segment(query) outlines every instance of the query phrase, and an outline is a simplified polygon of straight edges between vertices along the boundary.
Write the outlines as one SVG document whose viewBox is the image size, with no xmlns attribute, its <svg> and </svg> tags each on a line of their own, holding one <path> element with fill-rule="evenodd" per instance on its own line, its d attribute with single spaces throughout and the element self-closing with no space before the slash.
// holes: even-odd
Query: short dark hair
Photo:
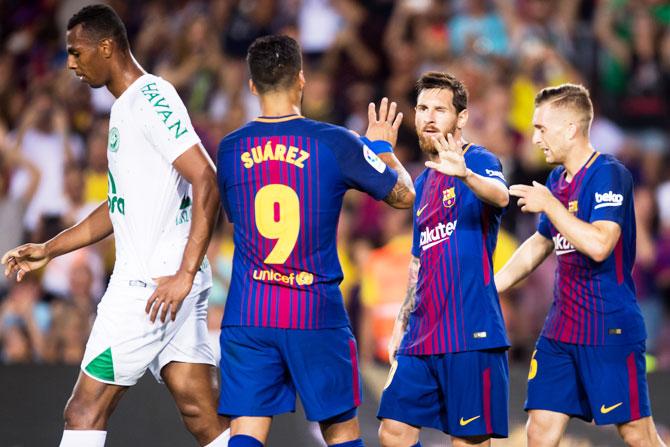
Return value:
<svg viewBox="0 0 670 447">
<path fill-rule="evenodd" d="M 81 24 L 84 30 L 97 40 L 106 38 L 110 38 L 123 50 L 129 49 L 129 45 L 126 28 L 124 24 L 118 15 L 112 8 L 107 5 L 101 4 L 87 5 L 81 9 L 69 19 L 67 26 L 68 31 Z"/>
<path fill-rule="evenodd" d="M 277 90 L 291 86 L 298 76 L 302 66 L 302 58 L 299 44 L 293 38 L 283 35 L 274 35 L 257 38 L 250 46 L 247 53 L 247 62 L 252 80 L 258 92 L 262 94 L 273 90 Z"/>
<path fill-rule="evenodd" d="M 432 89 L 448 89 L 452 91 L 453 96 L 452 103 L 455 108 L 457 113 L 459 113 L 467 108 L 468 98 L 468 93 L 466 88 L 463 83 L 450 73 L 431 71 L 423 74 L 416 83 L 416 89 L 417 97 L 423 90 Z"/>
<path fill-rule="evenodd" d="M 550 103 L 552 106 L 569 108 L 582 115 L 582 119 L 584 134 L 588 134 L 589 129 L 593 118 L 593 107 L 589 91 L 582 85 L 566 83 L 555 87 L 547 87 L 541 90 L 535 97 L 535 106 L 537 107 L 545 103 Z"/>
</svg>

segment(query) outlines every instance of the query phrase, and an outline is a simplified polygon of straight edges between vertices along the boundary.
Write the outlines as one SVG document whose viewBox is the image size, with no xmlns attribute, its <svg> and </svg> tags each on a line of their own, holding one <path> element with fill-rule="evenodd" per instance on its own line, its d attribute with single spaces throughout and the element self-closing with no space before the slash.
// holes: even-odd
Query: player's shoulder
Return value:
<svg viewBox="0 0 670 447">
<path fill-rule="evenodd" d="M 431 170 L 430 168 L 425 168 L 416 178 L 414 181 L 415 189 L 418 188 L 423 187 L 424 184 Z"/>
<path fill-rule="evenodd" d="M 359 140 L 356 134 L 345 127 L 329 123 L 308 119 L 304 119 L 303 125 L 311 130 L 317 138 L 326 142 L 333 141 L 331 142 L 353 141 Z"/>
<path fill-rule="evenodd" d="M 136 80 L 130 88 L 129 95 L 129 102 L 131 109 L 140 111 L 145 110 L 150 110 L 153 108 L 159 108 L 169 110 L 177 106 L 176 101 L 181 101 L 177 92 L 173 85 L 168 81 L 158 76 L 148 73 L 146 73 Z"/>
<path fill-rule="evenodd" d="M 219 147 L 219 151 L 223 151 L 232 150 L 235 144 L 230 144 L 244 138 L 251 137 L 254 135 L 254 129 L 257 123 L 255 121 L 251 121 L 236 129 L 224 136 L 220 142 Z"/>
<path fill-rule="evenodd" d="M 498 157 L 492 152 L 483 146 L 471 143 L 468 143 L 464 150 L 464 156 L 468 161 L 473 162 L 494 162 L 499 163 Z"/>
<path fill-rule="evenodd" d="M 589 183 L 590 187 L 596 187 L 600 185 L 612 183 L 619 184 L 626 190 L 633 188 L 633 177 L 631 173 L 620 160 L 609 154 L 599 154 L 593 164 Z"/>
<path fill-rule="evenodd" d="M 630 172 L 622 162 L 612 155 L 599 153 L 597 158 L 594 163 L 594 174 L 603 174 L 607 173 L 620 175 L 628 178 L 632 178 L 632 174 Z"/>
</svg>

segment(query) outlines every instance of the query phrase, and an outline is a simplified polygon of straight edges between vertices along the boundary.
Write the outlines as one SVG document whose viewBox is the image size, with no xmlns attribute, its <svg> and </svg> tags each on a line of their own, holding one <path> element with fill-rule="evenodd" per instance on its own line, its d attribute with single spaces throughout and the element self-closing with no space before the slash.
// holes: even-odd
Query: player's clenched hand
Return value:
<svg viewBox="0 0 670 447">
<path fill-rule="evenodd" d="M 25 244 L 11 250 L 4 254 L 0 262 L 5 266 L 4 274 L 8 277 L 16 273 L 16 279 L 20 282 L 26 273 L 41 268 L 49 262 L 50 258 L 46 252 L 45 244 Z"/>
<path fill-rule="evenodd" d="M 462 178 L 466 177 L 468 170 L 465 161 L 463 149 L 459 145 L 451 133 L 449 133 L 446 138 L 442 135 L 433 137 L 433 143 L 438 153 L 439 159 L 437 162 L 431 161 L 426 161 L 425 166 L 429 168 L 434 169 L 446 175 Z"/>
<path fill-rule="evenodd" d="M 183 301 L 191 290 L 194 277 L 186 273 L 179 272 L 174 275 L 155 278 L 157 285 L 156 289 L 148 300 L 144 311 L 149 314 L 151 322 L 155 322 L 159 311 L 161 312 L 160 321 L 165 322 L 169 310 L 172 322 L 176 319 L 176 315 Z"/>
<path fill-rule="evenodd" d="M 523 212 L 530 213 L 535 213 L 544 212 L 548 204 L 550 204 L 555 199 L 550 190 L 543 185 L 534 181 L 532 186 L 519 184 L 511 186 L 509 190 L 510 195 L 520 198 L 517 203 Z"/>
<path fill-rule="evenodd" d="M 397 113 L 397 104 L 392 101 L 389 107 L 388 98 L 384 97 L 381 101 L 378 114 L 374 103 L 370 103 L 368 109 L 368 114 L 369 124 L 365 135 L 370 141 L 383 140 L 389 142 L 394 148 L 397 141 L 398 130 L 402 121 L 403 113 Z"/>
</svg>

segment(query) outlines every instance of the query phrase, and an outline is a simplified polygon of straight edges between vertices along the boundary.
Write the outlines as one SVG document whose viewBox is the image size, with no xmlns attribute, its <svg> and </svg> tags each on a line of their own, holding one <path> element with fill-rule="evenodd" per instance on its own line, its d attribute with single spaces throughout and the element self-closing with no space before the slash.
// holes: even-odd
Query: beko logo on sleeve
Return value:
<svg viewBox="0 0 670 447">
<path fill-rule="evenodd" d="M 595 198 L 596 204 L 594 208 L 595 209 L 606 207 L 610 207 L 621 206 L 625 197 L 621 194 L 617 194 L 611 191 L 605 193 L 601 193 L 595 192 Z"/>
</svg>

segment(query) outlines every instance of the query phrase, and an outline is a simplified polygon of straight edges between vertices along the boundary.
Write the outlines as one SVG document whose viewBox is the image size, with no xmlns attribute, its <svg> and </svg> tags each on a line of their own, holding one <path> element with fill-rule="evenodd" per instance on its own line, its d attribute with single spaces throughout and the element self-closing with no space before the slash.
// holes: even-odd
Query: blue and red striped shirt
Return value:
<svg viewBox="0 0 670 447">
<path fill-rule="evenodd" d="M 397 182 L 397 173 L 386 165 L 352 133 L 344 128 L 291 115 L 286 117 L 270 118 L 261 117 L 226 136 L 220 143 L 217 161 L 219 187 L 224 210 L 234 225 L 234 253 L 232 277 L 222 326 L 248 326 L 299 329 L 314 329 L 343 327 L 349 324 L 339 287 L 343 277 L 336 249 L 336 230 L 344 194 L 350 187 L 366 192 L 379 200 L 387 196 Z"/>
<path fill-rule="evenodd" d="M 462 181 L 427 168 L 415 181 L 416 199 L 414 209 L 414 238 L 412 254 L 420 259 L 415 307 L 410 315 L 408 325 L 398 352 L 407 355 L 425 355 L 477 350 L 509 346 L 497 292 L 493 279 L 492 255 L 495 247 L 503 209 L 483 203 Z M 499 160 L 483 147 L 468 145 L 464 155 L 467 167 L 476 173 L 506 185 Z"/>
<path fill-rule="evenodd" d="M 635 256 L 636 229 L 633 196 L 633 181 L 630 172 L 614 157 L 595 152 L 570 181 L 566 181 L 566 170 L 562 167 L 557 167 L 551 172 L 546 185 L 569 211 L 584 222 L 613 221 L 621 227 L 621 235 L 613 251 L 605 261 L 599 263 L 579 252 L 556 229 L 544 213 L 539 216 L 538 232 L 545 237 L 554 241 L 555 252 L 558 258 L 558 266 L 555 277 L 554 300 L 544 325 L 542 336 L 563 342 L 584 345 L 616 345 L 636 343 L 647 338 L 642 315 L 636 300 L 632 272 Z"/>
</svg>

